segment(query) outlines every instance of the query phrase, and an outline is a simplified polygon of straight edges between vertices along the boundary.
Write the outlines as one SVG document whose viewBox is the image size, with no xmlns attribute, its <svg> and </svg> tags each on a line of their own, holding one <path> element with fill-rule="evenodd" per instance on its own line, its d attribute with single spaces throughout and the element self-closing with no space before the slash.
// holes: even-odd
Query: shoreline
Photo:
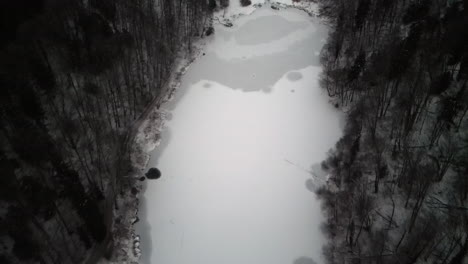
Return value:
<svg viewBox="0 0 468 264">
<path fill-rule="evenodd" d="M 168 102 L 172 99 L 175 92 L 180 85 L 180 80 L 191 65 L 201 54 L 207 37 L 199 38 L 195 39 L 192 48 L 192 53 L 188 53 L 188 47 L 184 47 L 180 52 L 174 64 L 174 69 L 164 87 L 161 95 L 155 98 L 152 102 L 134 123 L 129 133 L 127 140 L 128 152 L 124 155 L 129 155 L 132 169 L 125 178 L 128 178 L 128 182 L 122 181 L 121 192 L 117 194 L 115 199 L 117 203 L 113 209 L 113 219 L 110 233 L 111 237 L 106 246 L 106 251 L 103 255 L 109 257 L 110 254 L 110 259 L 102 258 L 96 263 L 138 263 L 140 254 L 139 249 L 139 236 L 135 231 L 135 225 L 139 220 L 138 214 L 140 203 L 141 195 L 143 195 L 146 187 L 146 181 L 140 181 L 140 178 L 144 176 L 144 171 L 149 161 L 150 154 L 161 142 L 161 134 L 168 112 L 160 108 L 161 105 Z"/>
</svg>

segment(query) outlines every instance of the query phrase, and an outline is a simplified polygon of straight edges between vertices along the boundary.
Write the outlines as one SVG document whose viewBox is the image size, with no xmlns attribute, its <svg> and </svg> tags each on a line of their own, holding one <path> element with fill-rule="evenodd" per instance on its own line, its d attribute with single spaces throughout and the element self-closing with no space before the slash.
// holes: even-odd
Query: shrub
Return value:
<svg viewBox="0 0 468 264">
<path fill-rule="evenodd" d="M 205 33 L 207 37 L 208 36 L 209 36 L 213 34 L 214 33 L 214 29 L 211 25 L 210 28 L 209 26 Z"/>
<path fill-rule="evenodd" d="M 241 6 L 243 6 L 243 7 L 251 5 L 251 0 L 240 0 Z"/>
<path fill-rule="evenodd" d="M 145 174 L 148 179 L 159 179 L 161 176 L 161 172 L 156 168 L 150 168 L 148 172 Z"/>
<path fill-rule="evenodd" d="M 220 6 L 223 8 L 227 8 L 229 5 L 229 0 L 220 0 Z"/>
</svg>

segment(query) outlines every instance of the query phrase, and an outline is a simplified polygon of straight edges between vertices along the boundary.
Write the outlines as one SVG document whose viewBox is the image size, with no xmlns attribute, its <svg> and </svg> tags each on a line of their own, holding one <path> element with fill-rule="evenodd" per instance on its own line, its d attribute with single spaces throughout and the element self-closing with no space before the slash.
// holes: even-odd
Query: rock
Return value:
<svg viewBox="0 0 468 264">
<path fill-rule="evenodd" d="M 150 168 L 146 174 L 144 175 L 149 179 L 159 179 L 161 176 L 161 171 L 160 173 L 159 169 L 155 168 Z"/>
<path fill-rule="evenodd" d="M 145 181 L 146 178 L 143 176 L 138 179 L 141 181 Z"/>
<path fill-rule="evenodd" d="M 227 27 L 231 27 L 234 25 L 230 22 L 227 22 L 223 25 Z"/>
<path fill-rule="evenodd" d="M 131 191 L 132 195 L 134 195 L 138 194 L 138 189 L 134 187 L 132 187 Z"/>
<path fill-rule="evenodd" d="M 275 10 L 279 10 L 279 7 L 275 5 L 271 5 L 271 8 Z"/>
</svg>

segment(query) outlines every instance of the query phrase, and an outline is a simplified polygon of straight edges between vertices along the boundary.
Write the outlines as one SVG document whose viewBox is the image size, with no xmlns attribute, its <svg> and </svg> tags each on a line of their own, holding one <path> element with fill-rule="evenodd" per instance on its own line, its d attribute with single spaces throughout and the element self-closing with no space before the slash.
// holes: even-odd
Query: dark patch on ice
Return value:
<svg viewBox="0 0 468 264">
<path fill-rule="evenodd" d="M 311 192 L 315 192 L 316 190 L 316 185 L 312 179 L 308 179 L 305 181 L 305 185 L 307 189 Z"/>
<path fill-rule="evenodd" d="M 294 93 L 296 91 L 293 89 L 292 88 L 291 93 Z"/>
<path fill-rule="evenodd" d="M 287 76 L 288 80 L 294 82 L 299 80 L 303 78 L 303 77 L 302 73 L 298 72 L 291 72 L 287 74 Z"/>
<path fill-rule="evenodd" d="M 205 88 L 211 88 L 212 86 L 212 84 L 207 82 L 208 83 L 206 83 L 202 86 Z"/>
<path fill-rule="evenodd" d="M 295 264 L 316 264 L 318 263 L 311 258 L 307 257 L 301 257 L 297 259 L 292 263 Z"/>
</svg>

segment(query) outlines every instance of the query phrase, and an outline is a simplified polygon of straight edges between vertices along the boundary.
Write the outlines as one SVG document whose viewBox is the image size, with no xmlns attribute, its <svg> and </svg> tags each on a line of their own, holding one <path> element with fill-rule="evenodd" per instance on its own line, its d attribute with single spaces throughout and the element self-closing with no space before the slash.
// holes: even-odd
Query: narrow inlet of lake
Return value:
<svg viewBox="0 0 468 264">
<path fill-rule="evenodd" d="M 322 247 L 326 241 L 320 227 L 324 219 L 314 189 L 325 181 L 320 172 L 320 163 L 342 134 L 342 115 L 331 105 L 325 91 L 319 87 L 320 64 L 319 54 L 327 36 L 327 28 L 316 19 L 299 10 L 289 9 L 276 11 L 266 5 L 250 15 L 237 19 L 232 29 L 217 25 L 215 31 L 204 51 L 205 55 L 196 60 L 185 75 L 174 99 L 162 107 L 170 111 L 171 117 L 162 135 L 162 144 L 153 151 L 148 167 L 158 167 L 162 173 L 162 179 L 147 182 L 146 190 L 141 198 L 140 221 L 136 230 L 141 237 L 142 263 L 163 264 L 323 264 Z"/>
</svg>

